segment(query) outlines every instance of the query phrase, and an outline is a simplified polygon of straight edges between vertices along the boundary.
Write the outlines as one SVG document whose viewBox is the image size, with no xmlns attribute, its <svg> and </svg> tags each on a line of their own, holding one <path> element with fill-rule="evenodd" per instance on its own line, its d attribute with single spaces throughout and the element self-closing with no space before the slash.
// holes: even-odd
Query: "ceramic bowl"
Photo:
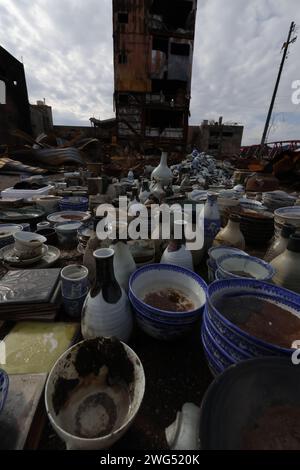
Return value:
<svg viewBox="0 0 300 470">
<path fill-rule="evenodd" d="M 247 277 L 256 279 L 264 281 L 270 281 L 275 274 L 275 269 L 268 263 L 258 258 L 253 257 L 248 255 L 234 254 L 229 254 L 224 256 L 223 256 L 217 260 L 217 266 L 219 275 L 224 279 L 236 278 L 243 277 Z M 246 275 L 239 274 L 235 274 L 239 272 L 244 273 Z"/>
<path fill-rule="evenodd" d="M 110 338 L 97 338 L 95 339 L 82 341 L 69 349 L 60 357 L 51 370 L 45 387 L 45 400 L 47 413 L 50 421 L 57 434 L 65 441 L 68 449 L 89 450 L 107 449 L 115 443 L 127 430 L 132 423 L 140 407 L 143 398 L 145 386 L 145 379 L 143 367 L 136 353 L 125 344 Z"/>
<path fill-rule="evenodd" d="M 47 195 L 49 196 L 41 196 L 37 198 L 35 198 L 35 203 L 38 207 L 42 208 L 45 212 L 47 214 L 53 213 L 59 209 L 59 202 L 61 201 L 62 197 L 51 195 Z"/>
<path fill-rule="evenodd" d="M 20 231 L 15 233 L 14 232 L 15 247 L 14 249 L 17 256 L 21 259 L 28 259 L 35 258 L 41 255 L 43 251 L 44 243 L 48 240 L 43 236 L 36 233 L 24 231 Z"/>
<path fill-rule="evenodd" d="M 248 360 L 229 368 L 212 383 L 206 392 L 201 405 L 201 414 L 199 436 L 202 450 L 243 450 L 242 437 L 248 427 L 253 428 L 257 419 L 270 407 L 278 404 L 299 407 L 300 385 L 300 368 L 294 366 L 290 358 L 274 358 L 268 357 Z M 267 450 L 263 437 L 260 441 L 261 449 Z M 284 434 L 279 441 L 279 446 L 286 442 Z M 274 443 L 271 450 L 275 450 Z"/>
<path fill-rule="evenodd" d="M 23 229 L 22 225 L 10 224 L 0 224 L 0 248 L 11 244 L 15 241 L 13 236 L 16 232 L 20 231 L 24 230 Z"/>
<path fill-rule="evenodd" d="M 9 386 L 9 379 L 8 375 L 4 370 L 0 369 L 0 414 L 4 407 L 8 392 Z"/>
<path fill-rule="evenodd" d="M 219 331 L 209 317 L 205 310 L 203 317 L 203 321 L 202 326 L 205 330 L 215 345 L 219 346 L 220 350 L 227 354 L 228 358 L 229 356 L 234 363 L 249 359 L 253 356 L 248 353 L 229 341 L 225 336 L 221 335 Z"/>
<path fill-rule="evenodd" d="M 247 255 L 247 253 L 239 249 L 231 247 L 223 246 L 217 246 L 215 247 L 211 247 L 208 251 L 209 256 L 210 260 L 210 265 L 213 269 L 217 269 L 217 260 L 226 255 L 233 254 L 240 254 Z"/>
<path fill-rule="evenodd" d="M 252 357 L 259 356 L 267 356 L 274 355 L 281 356 L 285 355 L 290 356 L 294 350 L 269 343 L 249 334 L 237 326 L 236 322 L 242 323 L 244 320 L 244 311 L 234 311 L 225 317 L 216 307 L 228 296 L 237 297 L 250 296 L 267 300 L 280 306 L 300 318 L 300 295 L 294 293 L 286 289 L 264 282 L 251 279 L 241 278 L 216 281 L 208 286 L 207 293 L 207 306 L 206 313 L 207 317 L 214 327 L 217 332 L 240 350 Z"/>
<path fill-rule="evenodd" d="M 222 365 L 217 359 L 210 350 L 207 343 L 206 342 L 205 333 L 203 329 L 202 328 L 201 335 L 201 341 L 204 352 L 207 362 L 209 368 L 213 376 L 215 377 L 222 373 L 224 369 Z"/>
<path fill-rule="evenodd" d="M 300 227 L 300 206 L 289 206 L 291 207 L 286 207 L 275 210 L 274 215 L 275 224 L 275 228 L 276 234 L 280 234 L 282 228 L 285 223 L 291 224 L 299 229 Z"/>
<path fill-rule="evenodd" d="M 70 222 L 65 222 L 56 224 L 54 228 L 58 238 L 59 245 L 65 248 L 66 249 L 72 249 L 76 247 L 78 242 L 77 238 L 77 234 L 78 230 L 82 225 L 81 222 L 79 222 L 73 221 L 75 222 L 68 221 Z"/>
<path fill-rule="evenodd" d="M 61 211 L 69 211 L 67 210 L 76 211 L 87 211 L 88 209 L 88 198 L 84 197 L 63 197 L 59 202 L 59 206 Z"/>
<path fill-rule="evenodd" d="M 178 337 L 188 332 L 193 326 L 196 321 L 201 318 L 206 300 L 206 283 L 195 273 L 187 269 L 178 266 L 165 264 L 151 264 L 140 268 L 132 274 L 129 283 L 129 298 L 135 312 L 137 321 L 141 328 L 147 333 L 156 338 L 168 340 Z M 179 289 L 182 292 L 193 302 L 194 306 L 192 310 L 181 312 L 167 311 L 159 309 L 145 303 L 144 300 L 146 294 L 153 291 L 158 291 L 167 288 Z"/>
</svg>

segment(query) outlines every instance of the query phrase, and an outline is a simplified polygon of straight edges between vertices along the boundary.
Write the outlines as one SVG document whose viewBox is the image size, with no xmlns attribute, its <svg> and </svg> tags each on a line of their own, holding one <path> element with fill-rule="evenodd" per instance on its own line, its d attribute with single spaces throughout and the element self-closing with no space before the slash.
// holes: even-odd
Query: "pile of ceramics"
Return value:
<svg viewBox="0 0 300 470">
<path fill-rule="evenodd" d="M 249 303 L 249 296 L 256 298 L 262 298 L 271 302 L 276 302 L 277 305 L 300 317 L 300 296 L 292 292 L 274 285 L 256 280 L 238 278 L 240 279 L 229 279 L 216 282 L 210 285 L 207 291 L 207 301 L 202 324 L 201 336 L 204 350 L 208 363 L 213 374 L 216 376 L 232 365 L 251 358 L 265 356 L 286 356 L 291 357 L 293 349 L 284 348 L 275 344 L 268 343 L 251 335 L 239 327 L 238 324 L 242 324 L 245 320 L 244 310 L 235 310 L 225 316 L 220 310 L 222 303 L 222 299 L 230 297 L 241 298 L 246 297 Z"/>
</svg>

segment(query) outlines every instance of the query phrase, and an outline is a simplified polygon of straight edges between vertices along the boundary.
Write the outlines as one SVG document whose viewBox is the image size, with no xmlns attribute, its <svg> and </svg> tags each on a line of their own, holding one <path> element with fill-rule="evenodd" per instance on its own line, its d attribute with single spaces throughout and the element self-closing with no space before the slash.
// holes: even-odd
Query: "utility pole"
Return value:
<svg viewBox="0 0 300 470">
<path fill-rule="evenodd" d="M 263 150 L 268 132 L 271 118 L 276 97 L 285 61 L 287 56 L 289 45 L 295 42 L 297 38 L 297 35 L 291 39 L 291 37 L 295 30 L 296 24 L 292 21 L 289 31 L 288 35 L 287 40 L 283 45 L 282 49 L 284 49 L 283 55 L 280 66 L 275 86 L 270 105 L 263 133 L 259 152 L 259 156 L 262 157 Z"/>
</svg>

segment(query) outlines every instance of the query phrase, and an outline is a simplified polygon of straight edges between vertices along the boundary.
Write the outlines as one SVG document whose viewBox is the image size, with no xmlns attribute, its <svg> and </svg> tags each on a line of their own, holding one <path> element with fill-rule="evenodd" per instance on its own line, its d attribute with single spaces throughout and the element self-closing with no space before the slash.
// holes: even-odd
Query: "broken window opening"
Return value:
<svg viewBox="0 0 300 470">
<path fill-rule="evenodd" d="M 15 79 L 13 82 L 14 87 L 15 86 L 17 86 L 17 81 Z"/>
<path fill-rule="evenodd" d="M 154 128 L 159 128 L 160 132 L 167 128 L 182 128 L 184 124 L 184 115 L 182 112 L 172 111 L 168 111 L 156 110 L 150 109 L 152 110 L 147 110 L 146 115 L 146 126 Z"/>
<path fill-rule="evenodd" d="M 122 105 L 128 105 L 129 103 L 129 98 L 128 94 L 120 94 L 119 97 L 119 104 Z"/>
<path fill-rule="evenodd" d="M 175 55 L 188 56 L 190 55 L 190 46 L 189 44 L 179 43 L 172 43 L 171 46 L 171 54 Z"/>
<path fill-rule="evenodd" d="M 184 29 L 188 29 L 188 20 L 190 15 L 193 11 L 193 1 L 172 0 L 172 5 L 171 9 L 169 0 L 153 0 L 153 3 L 150 9 L 150 13 L 156 15 L 161 15 L 164 23 L 169 29 L 173 29 L 175 30 L 180 28 Z"/>
<path fill-rule="evenodd" d="M 218 150 L 219 148 L 219 144 L 209 144 L 209 150 Z"/>
<path fill-rule="evenodd" d="M 128 24 L 128 12 L 119 12 L 118 15 L 118 22 L 122 24 Z"/>
<path fill-rule="evenodd" d="M 4 81 L 0 80 L 0 104 L 6 104 L 6 85 Z"/>
<path fill-rule="evenodd" d="M 223 136 L 226 137 L 233 137 L 233 132 L 228 131 L 224 131 L 226 132 L 223 132 Z"/>
<path fill-rule="evenodd" d="M 153 40 L 153 47 L 152 45 L 153 50 L 156 50 L 161 51 L 167 54 L 168 54 L 168 48 L 169 42 L 168 44 L 168 39 L 159 37 L 154 37 Z"/>
<path fill-rule="evenodd" d="M 210 130 L 210 136 L 213 137 L 220 137 L 220 132 L 218 131 Z"/>
</svg>

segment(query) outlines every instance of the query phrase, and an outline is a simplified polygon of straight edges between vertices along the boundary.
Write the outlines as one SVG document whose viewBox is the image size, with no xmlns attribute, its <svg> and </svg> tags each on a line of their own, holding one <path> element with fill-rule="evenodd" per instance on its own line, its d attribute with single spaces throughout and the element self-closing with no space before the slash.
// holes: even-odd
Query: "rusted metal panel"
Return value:
<svg viewBox="0 0 300 470">
<path fill-rule="evenodd" d="M 133 91 L 138 92 L 151 91 L 151 82 L 149 76 L 149 67 L 151 55 L 151 37 L 147 34 L 146 25 L 145 1 L 141 0 L 114 0 L 113 5 L 114 46 L 115 84 L 116 91 Z M 120 22 L 120 14 L 128 14 L 128 22 L 124 23 Z"/>
</svg>

